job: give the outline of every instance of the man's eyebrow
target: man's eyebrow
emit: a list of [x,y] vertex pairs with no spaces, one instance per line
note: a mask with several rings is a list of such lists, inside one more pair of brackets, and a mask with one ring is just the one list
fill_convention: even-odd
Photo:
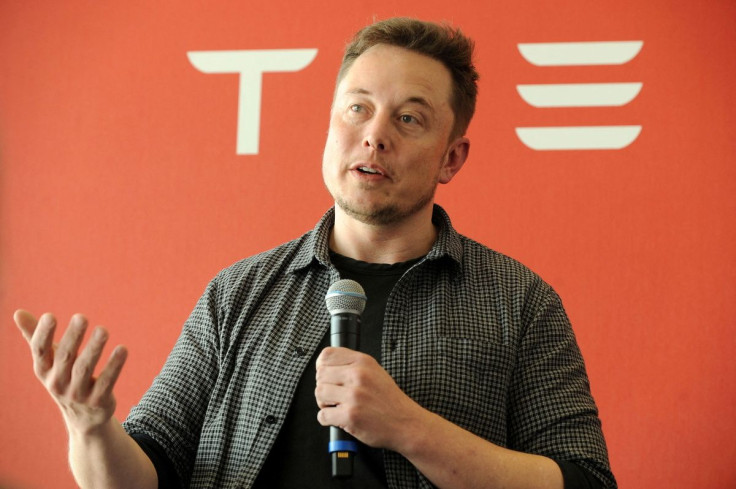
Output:
[[359,95],[370,95],[370,93],[372,93],[365,89],[361,88],[356,88],[348,90],[344,93],[348,94]]
[[425,107],[431,111],[434,112],[434,107],[426,98],[418,96],[413,96],[415,97],[410,97],[405,101],[408,103],[413,103],[418,104],[424,107]]
[[[411,96],[406,99],[403,103],[408,103],[417,104],[422,106],[433,112],[435,110],[433,105],[426,98],[419,96]],[[345,94],[358,95],[371,95],[370,91],[363,88],[354,88],[346,91]]]

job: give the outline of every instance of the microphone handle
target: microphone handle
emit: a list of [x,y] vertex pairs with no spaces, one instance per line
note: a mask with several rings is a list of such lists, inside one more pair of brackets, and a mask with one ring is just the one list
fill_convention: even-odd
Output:
[[[330,441],[328,447],[331,457],[332,477],[341,479],[353,477],[353,460],[358,448],[357,441],[350,435],[338,427],[330,426]],[[358,350],[359,346],[360,324],[360,315],[352,313],[339,313],[331,316],[330,343],[332,347],[343,347]]]
[[359,350],[360,321],[360,315],[352,313],[339,313],[331,316],[331,332],[330,343],[332,347],[343,347],[355,350]]

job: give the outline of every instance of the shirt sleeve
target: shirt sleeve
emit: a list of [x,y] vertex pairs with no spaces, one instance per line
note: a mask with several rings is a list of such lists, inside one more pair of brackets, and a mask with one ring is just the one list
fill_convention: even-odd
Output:
[[561,470],[563,476],[564,486],[565,489],[605,489],[601,482],[597,479],[587,470],[572,462],[563,461],[557,463]]
[[131,436],[146,454],[153,464],[157,474],[158,482],[158,489],[183,489],[177,473],[171,461],[168,457],[165,450],[152,438],[144,434],[133,434]]
[[[584,362],[571,326],[558,295],[540,279],[528,292],[523,314],[523,327],[513,379],[510,388],[509,425],[509,447],[525,452],[544,455],[560,462],[571,462],[599,480],[607,488],[617,488],[615,478],[611,472],[597,408],[592,396]],[[566,465],[569,477],[572,481],[574,470]]]
[[182,484],[188,487],[193,469],[201,432],[211,392],[219,371],[218,353],[219,349],[217,284],[214,280],[207,288],[184,325],[181,333],[163,368],[141,400],[131,411],[122,426],[131,436],[144,435],[157,443],[173,466]]

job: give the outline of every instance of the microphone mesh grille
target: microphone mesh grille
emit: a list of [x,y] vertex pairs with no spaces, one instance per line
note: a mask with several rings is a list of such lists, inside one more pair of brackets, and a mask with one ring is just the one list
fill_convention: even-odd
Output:
[[329,289],[325,298],[328,311],[332,314],[341,311],[351,311],[357,314],[361,314],[364,310],[367,299],[364,290],[360,284],[355,281],[347,279],[343,279],[332,284]]

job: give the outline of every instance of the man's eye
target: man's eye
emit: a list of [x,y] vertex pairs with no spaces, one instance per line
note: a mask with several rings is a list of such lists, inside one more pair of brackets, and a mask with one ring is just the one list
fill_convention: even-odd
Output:
[[409,124],[418,122],[417,119],[413,116],[406,114],[400,116],[400,120],[404,123],[405,123]]
[[350,110],[353,112],[361,112],[363,109],[364,108],[360,105],[358,104],[354,104],[350,106]]

